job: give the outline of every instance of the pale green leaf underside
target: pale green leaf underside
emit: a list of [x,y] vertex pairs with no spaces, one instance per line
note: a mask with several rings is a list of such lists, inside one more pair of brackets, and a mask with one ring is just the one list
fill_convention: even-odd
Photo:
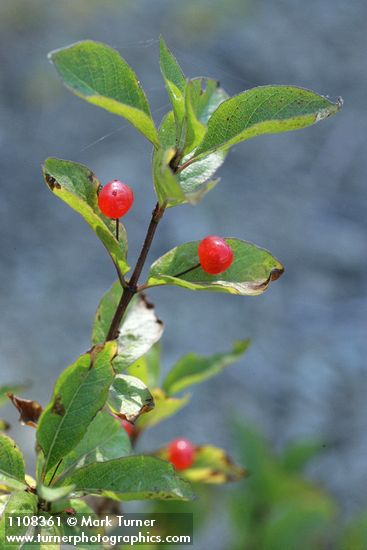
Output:
[[89,425],[83,438],[64,459],[57,473],[57,479],[64,478],[73,470],[94,462],[101,462],[129,455],[131,448],[130,438],[126,432],[122,427],[120,422],[114,418],[107,412],[101,410]]
[[114,369],[120,372],[125,369],[150,350],[153,345],[160,340],[164,330],[163,322],[156,315],[153,305],[149,303],[143,295],[140,293],[132,303],[120,328],[119,335],[117,341],[118,348],[116,357],[113,362]]
[[61,487],[53,487],[41,484],[39,484],[37,488],[37,492],[39,497],[48,502],[56,502],[64,499],[74,491],[74,485],[65,486]]
[[233,250],[234,260],[229,269],[218,275],[209,275],[199,267],[190,272],[178,277],[176,275],[196,266],[199,262],[197,253],[199,241],[192,242],[176,247],[154,262],[149,272],[147,286],[155,286],[169,284],[183,287],[192,290],[208,290],[243,295],[258,295],[265,291],[272,280],[276,280],[283,273],[284,269],[280,262],[267,251],[252,244],[238,239],[228,238],[226,240]]
[[187,405],[190,399],[190,394],[187,394],[182,397],[171,397],[167,395],[161,389],[157,388],[152,390],[155,406],[147,415],[140,416],[136,423],[139,428],[143,429],[150,428],[165,420],[180,411],[183,407]]
[[148,102],[134,72],[120,55],[112,48],[104,44],[88,40],[79,42],[65,48],[53,51],[49,55],[64,83],[72,92],[89,102],[125,118],[156,146],[159,146],[157,132],[151,116]]
[[[117,340],[118,346],[117,355],[113,362],[114,368],[120,372],[132,364],[147,352],[161,337],[163,333],[164,327],[162,322],[155,313],[154,307],[148,302],[142,294],[140,294],[134,298],[129,307],[120,327],[119,335]],[[105,341],[112,319],[122,295],[122,287],[117,281],[107,292],[103,297],[97,309],[92,332],[92,340],[94,344]]]
[[149,411],[154,408],[154,400],[148,388],[140,379],[130,375],[122,374],[116,376],[110,390],[107,403],[112,412],[118,416],[131,422],[135,422],[140,415]]
[[4,434],[0,434],[0,485],[4,485],[10,489],[18,490],[26,488],[25,477],[25,471],[24,460],[21,452],[13,440]]
[[[166,151],[165,155],[161,152],[161,172],[170,170],[166,177],[171,183],[171,189],[177,189],[177,183],[182,191],[177,194],[176,200],[170,202],[169,206],[174,206],[185,203],[189,203],[195,205],[219,182],[219,179],[212,179],[215,173],[224,162],[226,155],[226,151],[218,151],[188,166],[184,170],[174,174],[171,169],[167,166],[167,158],[171,159]],[[175,120],[172,110],[165,117],[159,130],[160,141],[167,151],[171,151],[175,144]],[[185,162],[190,158],[191,154],[185,156],[181,162]]]
[[112,366],[112,360],[116,353],[116,342],[108,342],[103,348],[95,348],[90,352],[83,355],[72,365],[63,372],[56,383],[52,399],[41,415],[37,430],[37,440],[44,455],[44,461],[42,472],[43,478],[81,441],[89,425],[97,413],[105,404],[110,386],[113,380],[114,374]]
[[192,492],[189,484],[178,477],[170,464],[157,458],[146,456],[131,456],[96,464],[91,464],[77,470],[64,480],[64,484],[75,484],[77,493],[105,495],[122,500],[158,499],[166,499],[187,500],[192,498]]
[[220,104],[209,120],[207,132],[202,142],[195,152],[195,158],[199,159],[218,149],[226,149],[239,142],[261,134],[276,133],[300,129],[333,115],[341,108],[341,100],[334,103],[326,98],[306,89],[289,86],[264,86],[251,89],[229,99]]
[[251,341],[248,340],[234,342],[232,350],[226,353],[218,353],[211,356],[202,356],[192,353],[186,355],[179,360],[168,373],[163,383],[163,389],[170,395],[175,394],[191,386],[202,382],[220,373],[225,368],[237,361],[247,349]]
[[53,158],[48,158],[43,167],[43,172],[46,183],[52,192],[82,216],[100,239],[104,245],[114,261],[119,267],[122,274],[125,274],[129,269],[126,259],[127,249],[127,238],[124,226],[120,222],[120,234],[119,241],[116,240],[115,233],[115,221],[107,218],[100,211],[98,205],[98,189],[100,184],[96,177],[86,166],[69,161]]

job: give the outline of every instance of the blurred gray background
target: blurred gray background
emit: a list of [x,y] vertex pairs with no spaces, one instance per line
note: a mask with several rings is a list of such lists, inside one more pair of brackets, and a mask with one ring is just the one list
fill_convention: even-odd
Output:
[[[0,0],[0,92],[1,198],[0,202],[1,282],[1,383],[30,380],[33,385],[26,395],[47,404],[56,376],[88,347],[92,316],[100,297],[116,278],[105,251],[81,218],[50,194],[41,178],[41,162],[49,155],[86,163],[104,183],[113,178],[123,179],[135,189],[136,205],[126,218],[130,247],[130,264],[136,258],[154,201],[150,172],[150,145],[125,121],[85,103],[65,90],[47,59],[47,51],[87,38],[104,41],[116,48],[136,70],[149,98],[157,122],[170,107],[159,71],[158,38],[161,32],[189,77],[201,75],[216,77],[230,94],[263,84],[296,84],[335,98],[340,95],[345,99],[344,110],[336,117],[301,132],[256,138],[233,148],[220,172],[221,183],[196,209],[186,206],[169,211],[160,228],[151,255],[151,260],[175,245],[213,233],[244,238],[271,250],[286,266],[286,274],[261,297],[247,298],[169,288],[153,290],[150,296],[166,326],[163,342],[165,368],[187,351],[206,353],[228,349],[234,339],[250,336],[254,343],[244,359],[218,378],[195,389],[191,405],[171,421],[154,429],[141,445],[146,448],[166,442],[173,434],[191,437],[196,443],[211,442],[231,449],[230,417],[235,414],[259,425],[276,447],[303,436],[318,436],[325,441],[325,452],[309,474],[337,496],[347,516],[367,505],[367,380],[366,353],[367,196],[365,179],[367,165],[365,101],[366,88],[367,4],[362,1],[240,0],[134,0],[60,0],[54,3],[37,0]],[[13,425],[12,434],[25,450],[29,467],[33,468],[34,430],[17,425],[17,414],[10,406],[2,413]]]

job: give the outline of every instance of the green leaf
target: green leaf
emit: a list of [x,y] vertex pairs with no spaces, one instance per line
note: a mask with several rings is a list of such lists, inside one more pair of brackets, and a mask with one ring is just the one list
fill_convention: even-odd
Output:
[[54,158],[48,158],[43,167],[43,174],[46,182],[50,190],[57,196],[83,217],[103,243],[115,263],[119,268],[122,274],[125,274],[129,269],[126,259],[127,249],[127,240],[125,228],[120,223],[120,240],[117,241],[115,235],[115,221],[107,218],[100,211],[98,205],[98,191],[100,184],[96,177],[86,166],[72,162]]
[[[197,252],[199,241],[192,242],[176,247],[154,262],[150,269],[147,282],[148,287],[169,284],[183,287],[192,290],[208,290],[243,295],[259,295],[267,289],[271,281],[277,280],[284,270],[283,266],[269,252],[250,243],[237,239],[227,238],[226,240],[233,250],[234,260],[229,269],[218,275],[209,275],[198,266],[199,261]],[[180,275],[180,274],[192,268],[190,272]]]
[[285,469],[289,472],[301,472],[305,468],[309,461],[316,457],[324,450],[324,446],[321,441],[313,440],[297,442],[288,446],[283,453],[282,462]]
[[91,340],[94,345],[105,341],[120,299],[121,299],[123,290],[119,281],[116,281],[108,291],[103,296],[97,308],[93,324]]
[[37,441],[44,455],[44,462],[42,470],[42,479],[54,469],[59,463],[83,438],[88,427],[97,413],[105,404],[108,395],[108,391],[114,377],[114,372],[111,364],[116,352],[116,342],[107,342],[104,347],[96,346],[89,352],[83,355],[73,364],[63,372],[56,383],[52,400],[41,415],[38,425],[37,434]]
[[[188,468],[180,472],[181,475],[193,483],[198,483],[221,484],[233,481],[237,481],[247,475],[247,471],[233,462],[223,449],[210,445],[195,447],[195,454],[194,463]],[[168,461],[168,447],[159,450],[157,456]]]
[[17,394],[23,392],[28,387],[25,385],[5,385],[0,387],[0,406],[2,406],[8,402],[8,398],[7,393],[13,393]]
[[131,448],[130,438],[126,432],[121,426],[121,423],[105,411],[100,411],[89,425],[85,435],[69,454],[67,454],[58,470],[57,482],[66,477],[73,470],[94,462],[101,462],[129,455]]
[[102,495],[121,500],[160,499],[179,499],[187,500],[192,498],[192,493],[189,484],[178,477],[171,465],[157,458],[146,456],[131,456],[100,463],[96,463],[85,466],[72,473],[64,482],[70,484],[75,484],[77,491],[82,494],[91,494]]
[[40,498],[48,502],[52,502],[53,503],[59,501],[63,499],[72,493],[74,489],[74,485],[65,486],[59,487],[52,487],[42,484],[42,483],[37,486],[37,492]]
[[138,378],[125,374],[121,374],[116,376],[111,387],[107,403],[113,414],[132,423],[136,421],[140,415],[151,411],[154,407],[154,400],[147,386]]
[[186,406],[191,396],[188,394],[180,398],[167,396],[161,389],[157,388],[152,390],[155,406],[153,410],[146,415],[140,417],[136,424],[139,429],[143,429],[150,428],[180,411],[185,406]]
[[151,117],[149,105],[143,90],[134,72],[126,62],[115,50],[104,44],[88,40],[79,42],[65,48],[53,51],[49,54],[49,58],[53,63],[64,83],[72,92],[89,102],[125,118],[156,146],[159,146],[157,133],[154,123]]
[[247,349],[250,343],[249,339],[234,342],[232,350],[226,353],[220,353],[209,356],[200,356],[194,353],[190,353],[181,358],[173,367],[166,377],[163,383],[163,389],[170,395],[175,394],[193,385],[204,381],[220,373],[225,368],[236,362]]
[[4,434],[0,434],[0,484],[10,489],[19,490],[26,488],[25,477],[25,470],[24,459],[20,450],[13,440]]
[[228,98],[228,94],[220,87],[218,82],[210,79],[200,77],[189,81],[186,88],[185,101],[186,140],[184,151],[185,154],[189,153],[199,145],[203,139],[206,133],[208,120],[212,114],[220,104]]
[[[122,371],[134,363],[142,356],[161,338],[164,328],[162,321],[156,315],[153,305],[147,300],[143,294],[139,294],[132,300],[130,305],[120,327],[119,335],[117,340],[118,346],[117,355],[113,363],[114,368],[118,371]],[[93,326],[92,335],[92,342],[95,344],[105,340],[114,315],[122,295],[122,287],[117,281],[107,292],[103,297],[97,309]]]
[[179,142],[181,133],[183,120],[185,112],[185,98],[186,80],[182,71],[176,59],[166,45],[162,37],[160,38],[160,66],[161,70],[173,108],[177,131],[177,135],[175,131],[177,142]]
[[134,364],[127,368],[126,373],[132,376],[139,378],[145,385],[149,387],[154,388],[158,387],[159,383],[160,369],[160,344],[155,344],[144,356],[137,360]]
[[163,322],[156,316],[154,306],[140,293],[132,303],[122,323],[117,341],[118,348],[116,357],[113,362],[114,369],[119,372],[125,369],[146,353],[161,338],[164,329]]
[[277,133],[304,128],[328,117],[338,112],[342,105],[341,99],[334,103],[326,98],[306,89],[289,86],[263,86],[246,91],[221,103],[209,119],[207,132],[202,142],[195,152],[195,159],[199,159],[219,149],[226,149],[239,142],[262,134]]
[[160,148],[154,151],[153,156],[152,168],[154,185],[159,204],[162,205],[166,203],[170,207],[178,205],[186,202],[185,196],[178,180],[176,177],[170,164],[174,159],[176,152],[174,148],[166,149]]
[[0,522],[0,547],[4,550],[12,550],[24,548],[24,544],[19,543],[18,545],[14,544],[10,545],[6,543],[5,534],[8,536],[13,536],[32,535],[33,528],[24,525],[21,521],[19,526],[15,521],[12,527],[6,523],[6,515],[11,514],[15,516],[20,516],[25,515],[32,516],[37,514],[38,499],[36,495],[32,493],[24,491],[18,491],[11,494],[5,506]]

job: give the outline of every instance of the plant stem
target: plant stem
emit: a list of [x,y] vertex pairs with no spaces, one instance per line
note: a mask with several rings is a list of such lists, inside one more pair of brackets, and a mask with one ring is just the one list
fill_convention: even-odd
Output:
[[107,335],[106,341],[117,339],[121,321],[132,298],[137,292],[137,284],[146,260],[149,251],[159,222],[163,215],[166,208],[166,204],[160,205],[157,203],[153,211],[152,216],[146,235],[143,245],[134,270],[130,280],[124,290],[120,301],[117,308]]

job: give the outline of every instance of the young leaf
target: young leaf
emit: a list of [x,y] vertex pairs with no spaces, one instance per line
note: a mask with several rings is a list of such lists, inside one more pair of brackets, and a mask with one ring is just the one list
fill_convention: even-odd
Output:
[[[227,153],[223,151],[218,151],[194,163],[188,165],[184,170],[180,171],[175,174],[170,169],[170,179],[174,178],[175,182],[180,185],[184,198],[177,198],[176,202],[172,201],[168,206],[173,206],[185,203],[196,205],[205,195],[209,191],[219,182],[219,179],[212,180],[213,175],[223,163]],[[172,110],[165,117],[159,130],[160,139],[163,146],[167,149],[174,147],[175,139],[175,123]],[[185,163],[192,155],[188,155],[183,158],[182,163]]]
[[206,132],[208,120],[217,107],[228,98],[228,94],[220,87],[218,82],[210,79],[200,77],[189,81],[186,88],[185,101],[185,123],[186,133],[184,153],[188,154],[200,144]]
[[111,387],[107,403],[112,413],[121,418],[133,423],[138,419],[140,415],[150,411],[154,408],[154,400],[147,386],[138,378],[124,374],[118,374],[115,378]]
[[[182,476],[192,482],[200,483],[221,484],[233,481],[237,481],[247,475],[247,471],[233,462],[224,450],[210,445],[195,447],[195,455],[194,464],[181,472]],[[156,454],[163,459],[168,461],[168,448],[163,448]]]
[[251,341],[248,340],[234,342],[232,350],[226,353],[219,353],[207,357],[198,355],[194,353],[187,354],[178,361],[167,375],[163,383],[163,389],[170,395],[175,394],[193,385],[204,381],[220,373],[225,368],[237,361],[247,349]]
[[18,517],[27,516],[33,516],[37,514],[38,500],[37,495],[24,491],[18,491],[11,494],[5,506],[0,522],[0,547],[6,550],[24,548],[24,544],[13,545],[9,545],[5,539],[5,535],[10,536],[14,536],[32,535],[33,528],[32,528],[24,522],[13,522],[13,526],[10,526],[7,520],[7,514],[11,514]]
[[57,196],[83,217],[103,243],[115,263],[119,267],[121,274],[125,274],[129,269],[126,259],[127,249],[127,238],[125,229],[120,223],[120,238],[117,242],[115,235],[115,221],[107,218],[100,211],[98,205],[98,191],[100,184],[95,175],[86,166],[69,161],[53,158],[48,158],[43,167],[43,172],[44,178],[50,190]]
[[216,150],[226,149],[239,142],[262,134],[277,133],[304,128],[328,117],[338,112],[342,105],[341,99],[334,103],[326,98],[306,89],[289,86],[264,86],[251,89],[229,99],[220,104],[208,121],[208,130],[202,142],[195,152],[195,160],[201,158]]
[[90,464],[79,469],[63,480],[63,484],[75,484],[77,493],[86,494],[104,495],[121,500],[160,499],[167,499],[188,500],[193,497],[190,485],[177,476],[173,467],[169,464],[157,458],[148,456],[132,456],[112,460],[105,462]]
[[145,385],[149,387],[154,388],[158,387],[159,383],[160,367],[160,344],[155,344],[144,356],[137,360],[134,364],[127,368],[126,373],[132,376],[139,378]]
[[173,108],[177,131],[176,137],[178,143],[180,139],[183,120],[185,112],[185,98],[186,80],[182,71],[176,59],[166,45],[162,37],[160,38],[160,66],[170,99]]
[[104,405],[108,395],[108,391],[114,376],[112,361],[116,353],[116,342],[108,342],[104,347],[96,346],[89,352],[83,355],[72,365],[63,372],[56,383],[52,400],[45,409],[39,420],[37,432],[37,440],[44,456],[44,461],[42,469],[42,479],[56,467],[59,463],[82,439],[89,425],[97,413]]
[[139,429],[151,428],[164,420],[175,414],[185,406],[186,406],[191,396],[187,394],[182,397],[168,397],[161,389],[157,388],[152,391],[155,405],[154,409],[147,414],[142,416],[137,420],[136,425]]
[[[241,295],[259,295],[267,289],[271,281],[277,280],[284,270],[283,266],[269,252],[250,243],[238,239],[228,238],[226,240],[233,250],[234,260],[229,269],[218,275],[210,275],[203,271],[201,267],[196,267],[199,262],[197,253],[199,241],[190,242],[173,249],[154,262],[149,271],[147,283],[148,287],[169,284],[183,287],[192,290],[208,290]],[[179,275],[189,269],[193,270]]]
[[55,66],[64,83],[72,92],[89,102],[105,109],[126,119],[157,147],[159,145],[157,133],[154,123],[151,117],[148,101],[134,72],[126,62],[115,50],[104,44],[88,40],[79,42],[65,48],[53,51],[49,54],[49,58]]
[[153,156],[152,168],[153,174],[153,180],[155,189],[159,204],[162,205],[166,203],[171,207],[186,202],[185,196],[178,179],[176,177],[170,164],[174,157],[176,152],[174,148],[166,149],[160,148],[154,151]]
[[25,477],[25,469],[24,460],[21,452],[13,440],[4,434],[0,434],[0,484],[10,489],[19,490],[26,488]]

